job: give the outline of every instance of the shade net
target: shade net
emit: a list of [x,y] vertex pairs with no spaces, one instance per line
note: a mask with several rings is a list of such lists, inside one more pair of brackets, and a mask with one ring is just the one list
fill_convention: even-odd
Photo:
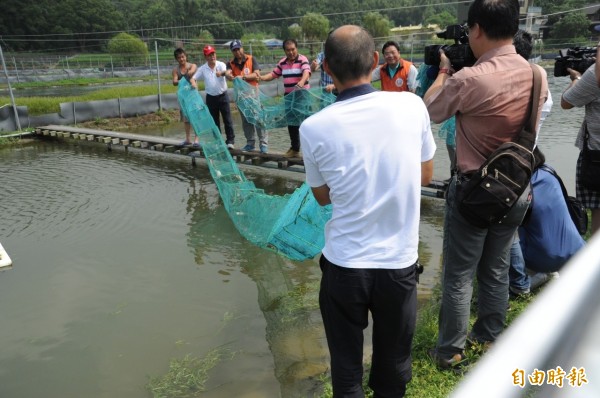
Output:
[[[331,216],[331,206],[322,207],[316,201],[306,182],[291,194],[280,196],[267,194],[244,176],[231,156],[222,137],[198,91],[185,80],[180,80],[178,91],[178,98],[181,109],[192,125],[205,155],[210,173],[216,184],[225,208],[234,224],[241,235],[255,245],[271,250],[294,260],[305,260],[319,254],[324,245],[324,225]],[[290,99],[274,99],[261,94],[256,88],[235,78],[237,104],[244,113],[250,122],[269,128],[287,125],[288,118],[299,125],[306,117],[333,101],[319,100],[319,106],[313,96],[318,97],[317,89],[312,93],[307,90],[303,90],[287,95]],[[324,92],[324,98],[332,95]],[[291,108],[301,103],[296,110]]]

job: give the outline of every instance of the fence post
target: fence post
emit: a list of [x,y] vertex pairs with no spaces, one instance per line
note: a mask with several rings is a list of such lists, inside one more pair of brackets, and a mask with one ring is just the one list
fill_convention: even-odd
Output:
[[16,75],[17,79],[17,83],[20,83],[20,81],[18,69],[17,64],[15,58],[16,57],[12,57],[13,62]]
[[7,82],[8,87],[12,104],[14,114],[15,118],[15,122],[19,131],[22,131],[19,118],[12,90],[8,73],[7,68],[5,62],[4,56],[2,51],[2,47],[0,45],[0,56],[2,63],[3,68],[6,76]]
[[155,45],[156,63],[157,74],[158,94],[158,99],[159,111],[162,111],[161,89],[160,78],[160,73],[159,62],[158,54],[157,41],[155,41]]

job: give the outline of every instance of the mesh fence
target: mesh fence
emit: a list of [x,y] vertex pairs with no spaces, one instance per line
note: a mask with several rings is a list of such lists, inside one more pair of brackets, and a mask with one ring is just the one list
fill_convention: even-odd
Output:
[[[238,231],[253,244],[276,252],[294,260],[304,260],[316,256],[324,245],[324,225],[331,216],[331,206],[322,207],[315,200],[310,189],[305,183],[291,194],[280,196],[267,194],[244,176],[231,156],[221,135],[199,93],[187,81],[183,80],[179,82],[178,97],[182,110],[192,125],[204,152],[210,172],[216,184],[225,208]],[[309,109],[313,112],[332,102],[327,99],[332,95],[317,89],[313,91],[303,90],[287,95],[291,99],[273,98],[262,95],[260,91],[239,79],[235,79],[237,104],[251,122],[269,128],[289,123],[299,123],[309,115]]]

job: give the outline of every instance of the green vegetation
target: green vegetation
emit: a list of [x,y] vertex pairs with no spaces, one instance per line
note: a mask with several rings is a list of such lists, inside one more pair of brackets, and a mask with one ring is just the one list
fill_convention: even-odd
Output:
[[[60,103],[73,102],[80,102],[121,98],[126,98],[150,95],[158,95],[158,91],[157,87],[152,85],[144,86],[134,85],[136,86],[121,86],[102,89],[78,96],[52,97],[15,97],[16,106],[27,106],[30,115],[39,115],[58,112],[60,111]],[[170,84],[161,84],[161,94],[176,93],[177,87]],[[10,97],[4,96],[0,96],[0,104],[11,104]],[[203,91],[204,87],[203,82],[198,82],[199,89]]]
[[[37,115],[60,112],[60,103],[71,102],[80,102],[121,98],[134,97],[159,94],[155,86],[122,86],[103,89],[93,92],[78,96],[56,97],[29,97],[15,98],[15,101],[18,106],[27,106],[30,115]],[[161,94],[176,93],[177,87],[170,85],[161,86]],[[6,103],[10,103],[10,97],[0,97],[0,104]]]
[[121,61],[121,64],[125,66],[130,66],[142,64],[145,62],[148,56],[148,49],[145,43],[138,37],[122,32],[113,37],[108,43],[107,47],[107,51],[115,57],[117,61]]
[[[192,0],[124,0],[41,0],[27,6],[27,12],[23,12],[22,2],[15,0],[5,0],[0,18],[0,34],[5,50],[20,59],[20,51],[30,51],[60,51],[71,56],[76,53],[130,53],[129,49],[115,52],[109,48],[109,42],[116,35],[136,35],[151,51],[155,41],[162,48],[171,50],[176,47],[220,43],[249,34],[281,38],[295,37],[310,41],[321,38],[313,34],[312,28],[301,22],[307,15],[317,16],[333,27],[349,23],[362,24],[378,39],[389,36],[389,26],[406,26],[432,23],[445,24],[456,22],[457,4],[452,2],[445,3],[438,0],[406,0],[396,5],[378,0],[310,0],[302,2],[282,2],[275,0],[240,0],[236,1]],[[534,5],[542,8],[542,13],[549,16],[549,25],[561,22],[550,34],[554,40],[572,44],[573,39],[590,36],[587,17],[579,9],[597,2],[589,0],[537,0]],[[294,31],[298,26],[305,31]],[[65,63],[70,61],[64,55]]]
[[170,363],[168,372],[163,377],[151,377],[146,387],[151,393],[154,398],[182,398],[195,397],[199,396],[201,392],[205,390],[205,385],[207,381],[210,370],[218,364],[222,358],[223,354],[223,350],[212,350],[203,358],[198,358],[187,355],[182,359],[173,359]]
[[[131,78],[131,77],[83,78],[77,78],[53,80],[52,82],[43,81],[39,81],[16,83],[12,83],[11,86],[13,89],[40,88],[60,86],[80,86],[97,85],[113,83],[123,83],[137,81],[152,81],[156,80],[156,76],[149,76],[143,76]],[[171,74],[167,75],[161,76],[161,81],[166,80],[170,83]],[[0,84],[0,88],[7,88],[7,84]]]

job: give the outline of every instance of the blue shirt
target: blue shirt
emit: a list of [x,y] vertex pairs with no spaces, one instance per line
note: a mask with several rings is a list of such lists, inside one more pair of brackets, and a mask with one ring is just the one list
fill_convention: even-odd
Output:
[[321,72],[321,76],[320,85],[321,87],[325,87],[328,85],[333,84],[333,80],[332,77],[325,72],[322,65],[324,58],[324,54],[325,53],[321,52],[317,55],[317,62],[319,65]]
[[558,270],[584,245],[584,241],[578,232],[569,214],[565,200],[558,180],[550,173],[542,168],[535,170],[531,180],[533,195],[532,207],[530,216],[526,223],[519,228],[519,236],[526,267],[538,272],[553,272]]

